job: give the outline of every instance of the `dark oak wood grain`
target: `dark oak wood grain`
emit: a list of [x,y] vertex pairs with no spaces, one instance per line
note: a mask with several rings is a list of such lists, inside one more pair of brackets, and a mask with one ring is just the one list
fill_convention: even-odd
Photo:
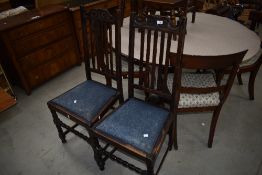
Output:
[[2,59],[6,66],[10,64],[8,72],[12,76],[19,81],[22,86],[25,90],[27,94],[31,93],[32,89],[40,85],[55,76],[73,66],[81,64],[81,60],[79,55],[79,51],[71,17],[69,11],[63,6],[51,6],[51,7],[29,11],[19,15],[4,19],[0,21],[1,40],[4,46],[2,50],[7,55],[0,59]]

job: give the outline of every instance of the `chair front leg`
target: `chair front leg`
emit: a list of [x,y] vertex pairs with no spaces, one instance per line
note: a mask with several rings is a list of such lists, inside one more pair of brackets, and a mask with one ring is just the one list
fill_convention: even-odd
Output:
[[100,170],[103,171],[104,169],[105,161],[103,161],[102,154],[101,146],[99,144],[98,139],[91,134],[90,135],[90,144],[93,150],[94,154],[94,158]]
[[50,109],[53,119],[53,121],[58,131],[59,137],[61,139],[62,143],[66,143],[67,142],[65,138],[65,135],[62,129],[61,124],[62,121],[59,119],[57,114],[55,110]]
[[147,168],[147,175],[154,175],[154,168],[152,167],[154,167],[152,162],[150,161],[149,160],[146,164]]
[[213,115],[210,128],[208,143],[208,147],[211,148],[212,148],[213,140],[216,127],[217,121],[219,117],[220,112],[222,107],[222,105],[218,106],[217,108],[213,113]]

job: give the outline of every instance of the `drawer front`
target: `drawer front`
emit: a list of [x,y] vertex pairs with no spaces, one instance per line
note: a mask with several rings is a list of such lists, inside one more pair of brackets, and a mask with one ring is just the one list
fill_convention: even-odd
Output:
[[29,84],[30,84],[30,87],[35,87],[39,85],[58,74],[75,65],[79,62],[77,56],[77,54],[73,51],[70,50],[63,55],[62,56],[52,60],[53,61],[47,62],[47,63],[37,67],[35,69],[29,70],[26,74],[27,79]]
[[74,45],[74,41],[72,36],[69,36],[46,47],[38,50],[20,59],[19,62],[23,71],[26,72],[31,69],[44,63],[52,59],[60,56],[69,50],[73,50],[73,51],[77,52],[76,48]]
[[40,32],[37,34],[33,36],[33,35],[22,39],[15,42],[13,45],[14,50],[18,58],[22,57],[29,53],[34,51],[44,46],[53,42],[61,39],[71,34],[70,24],[69,23],[65,23],[62,25],[55,26],[51,28],[50,28],[47,30]]
[[34,20],[26,25],[21,26],[14,29],[8,33],[9,39],[12,40],[16,40],[18,39],[34,33],[36,33],[40,31],[50,27],[57,24],[61,23],[68,20],[68,15],[66,12],[62,12],[62,13],[55,14],[44,18],[39,20]]

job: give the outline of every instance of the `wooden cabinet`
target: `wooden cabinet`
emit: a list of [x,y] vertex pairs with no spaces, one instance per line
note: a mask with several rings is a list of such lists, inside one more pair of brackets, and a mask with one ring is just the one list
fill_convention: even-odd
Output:
[[6,53],[3,61],[6,65],[11,64],[9,72],[15,75],[28,95],[31,93],[32,89],[47,81],[51,78],[73,66],[81,63],[78,45],[75,34],[71,15],[67,8],[63,6],[50,6],[42,9],[37,9],[12,17],[0,21],[0,25],[1,37],[4,48],[1,50]]

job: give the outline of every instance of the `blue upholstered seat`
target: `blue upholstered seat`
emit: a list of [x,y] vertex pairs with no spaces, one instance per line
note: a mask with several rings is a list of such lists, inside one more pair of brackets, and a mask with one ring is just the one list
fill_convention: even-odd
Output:
[[113,137],[118,140],[124,144],[128,144],[138,149],[150,154],[152,151],[159,135],[160,135],[162,129],[169,116],[169,112],[167,110],[147,104],[146,102],[136,99],[132,98],[126,102],[119,108],[114,112],[108,116],[107,116],[105,120],[98,124],[94,129],[98,132],[106,133],[109,137]]
[[97,115],[98,113],[110,99],[111,98],[117,94],[116,90],[103,84],[91,80],[87,80],[70,90],[52,100],[51,101],[51,102],[60,106],[73,113],[82,118],[89,124],[93,117]]

